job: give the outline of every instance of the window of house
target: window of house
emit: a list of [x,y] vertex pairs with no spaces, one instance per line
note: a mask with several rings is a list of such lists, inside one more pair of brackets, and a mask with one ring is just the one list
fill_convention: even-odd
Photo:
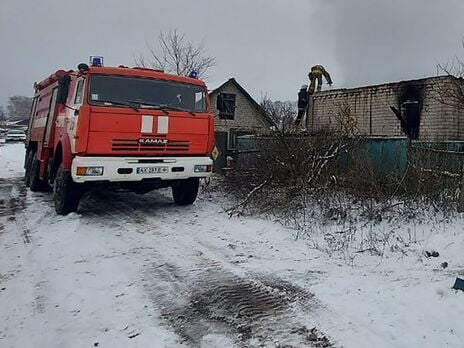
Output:
[[221,119],[228,119],[233,120],[235,115],[236,103],[236,94],[222,93],[223,100],[224,106],[224,111],[220,112],[219,117]]

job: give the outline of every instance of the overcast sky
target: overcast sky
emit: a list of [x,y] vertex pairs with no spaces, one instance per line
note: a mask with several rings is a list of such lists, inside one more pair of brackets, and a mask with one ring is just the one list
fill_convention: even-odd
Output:
[[210,55],[216,57],[217,66],[209,72],[208,87],[213,88],[233,76],[258,100],[265,94],[275,100],[295,100],[299,87],[306,82],[309,66],[322,63],[332,75],[335,87],[349,87],[436,75],[436,64],[458,55],[464,57],[461,41],[464,35],[464,0],[210,0],[91,0],[0,0],[0,105],[6,106],[7,98],[13,95],[33,95],[32,82],[42,79],[58,68],[73,69],[81,62],[88,62],[90,55],[103,55],[106,65],[133,65],[133,55],[146,51],[146,41],[155,41],[160,32],[175,28],[186,33],[190,40],[204,43]]

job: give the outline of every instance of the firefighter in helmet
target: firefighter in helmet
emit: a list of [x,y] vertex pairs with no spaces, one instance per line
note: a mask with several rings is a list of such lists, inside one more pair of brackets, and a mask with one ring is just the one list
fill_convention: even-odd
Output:
[[317,79],[317,91],[320,91],[322,86],[322,76],[324,76],[326,80],[330,87],[332,85],[332,81],[330,75],[325,68],[321,65],[316,65],[311,68],[311,70],[308,75],[310,81],[310,85],[308,89],[308,94],[313,94],[315,90],[316,81]]
[[308,90],[307,92],[308,87],[307,85],[303,85],[299,91],[298,94],[298,102],[297,104],[298,108],[298,112],[295,124],[297,126],[299,125],[306,111],[308,105],[309,99]]

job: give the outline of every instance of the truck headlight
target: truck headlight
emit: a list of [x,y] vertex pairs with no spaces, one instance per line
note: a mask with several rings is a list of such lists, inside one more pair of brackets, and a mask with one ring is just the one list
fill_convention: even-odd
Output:
[[81,176],[99,176],[103,175],[104,171],[104,167],[98,166],[94,166],[96,167],[77,167],[76,170],[76,175]]
[[194,168],[194,172],[196,173],[200,173],[211,172],[212,170],[212,166],[210,165],[195,165]]

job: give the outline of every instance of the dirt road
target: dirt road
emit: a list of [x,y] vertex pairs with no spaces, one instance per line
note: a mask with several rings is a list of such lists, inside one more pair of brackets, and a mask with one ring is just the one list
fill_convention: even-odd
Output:
[[332,344],[316,325],[318,317],[323,310],[306,286],[317,282],[319,273],[296,271],[293,266],[304,258],[306,251],[297,245],[290,235],[281,234],[273,223],[256,220],[229,219],[219,205],[209,202],[206,194],[192,207],[176,207],[166,192],[143,195],[106,193],[86,196],[77,214],[59,218],[54,212],[50,194],[28,192],[19,177],[0,179],[0,239],[4,248],[0,257],[0,305],[3,319],[0,323],[0,344],[6,347],[44,346],[49,347],[179,346],[198,347],[328,347]]

